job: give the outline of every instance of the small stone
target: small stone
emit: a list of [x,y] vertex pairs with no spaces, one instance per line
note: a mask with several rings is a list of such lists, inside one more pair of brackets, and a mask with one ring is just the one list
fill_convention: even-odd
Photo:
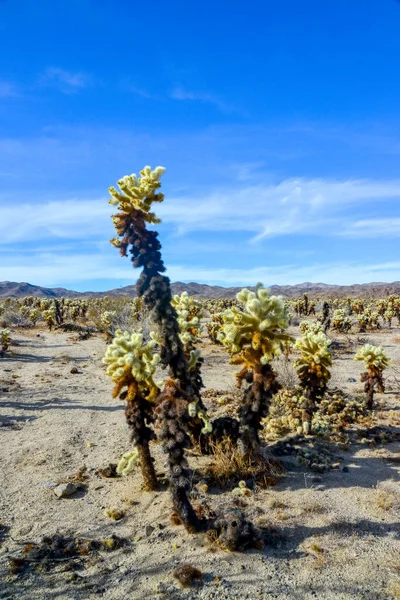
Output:
[[145,529],[145,533],[147,537],[150,537],[154,531],[155,529],[156,528],[150,525],[147,525]]
[[342,467],[341,471],[345,473],[348,473],[349,471],[349,470],[347,466],[343,466],[345,467]]
[[79,371],[77,367],[75,365],[70,371],[71,374],[79,374]]
[[81,487],[73,483],[69,482],[69,483],[57,485],[53,490],[57,497],[59,498],[63,498],[68,497],[72,495],[77,492],[80,488]]
[[351,377],[347,379],[347,381],[352,383],[356,383],[357,381],[355,378]]

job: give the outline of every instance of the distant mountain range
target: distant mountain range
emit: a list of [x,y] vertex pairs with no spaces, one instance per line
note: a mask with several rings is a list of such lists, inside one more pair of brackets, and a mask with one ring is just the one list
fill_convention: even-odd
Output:
[[[306,282],[301,284],[291,285],[273,285],[269,287],[272,294],[288,297],[296,297],[306,293],[310,296],[329,297],[341,297],[345,296],[358,297],[383,297],[393,294],[400,295],[400,281],[390,283],[384,283],[378,282],[345,286]],[[12,297],[19,298],[30,296],[48,298],[57,298],[62,297],[69,298],[102,297],[106,296],[111,297],[136,297],[136,286],[132,285],[103,292],[78,292],[62,288],[47,288],[30,284],[25,282],[20,283],[14,282],[0,282],[0,298]],[[185,290],[190,295],[208,299],[219,298],[233,298],[238,291],[243,288],[235,287],[211,286],[193,282],[189,283],[176,282],[171,284],[172,292],[179,295]],[[249,289],[253,289],[250,285]]]

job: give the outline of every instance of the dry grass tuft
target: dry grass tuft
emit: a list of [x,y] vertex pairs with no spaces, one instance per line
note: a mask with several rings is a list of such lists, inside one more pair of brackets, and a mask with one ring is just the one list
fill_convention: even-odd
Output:
[[382,510],[388,511],[392,509],[394,505],[395,501],[394,495],[390,492],[379,488],[376,492],[376,506]]
[[224,486],[235,483],[242,480],[246,481],[251,480],[260,487],[264,488],[268,486],[276,485],[283,474],[283,468],[280,462],[275,459],[264,458],[260,453],[241,455],[237,446],[229,438],[215,443],[212,446],[213,455],[211,464],[207,469],[207,475],[211,476],[218,484]]
[[400,580],[392,582],[388,589],[389,592],[395,600],[400,600]]

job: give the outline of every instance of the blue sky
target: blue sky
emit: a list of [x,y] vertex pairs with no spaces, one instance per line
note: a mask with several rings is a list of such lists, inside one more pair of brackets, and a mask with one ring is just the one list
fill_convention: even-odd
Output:
[[400,3],[395,0],[255,0],[171,1],[134,2],[127,0],[0,0],[0,280],[23,281],[45,286],[62,286],[82,291],[109,289],[133,283],[139,275],[108,241],[114,235],[107,189],[123,175],[138,171],[146,164],[168,168],[163,178],[164,203],[156,208],[163,222],[157,226],[170,279],[224,285],[291,284],[309,281],[341,284],[400,280],[399,236],[400,232]]

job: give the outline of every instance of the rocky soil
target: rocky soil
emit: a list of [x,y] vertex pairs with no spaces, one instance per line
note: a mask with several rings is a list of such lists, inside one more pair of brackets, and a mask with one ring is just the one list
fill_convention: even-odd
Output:
[[[105,376],[101,360],[106,343],[100,334],[79,342],[72,335],[35,328],[12,331],[13,345],[0,361],[0,598],[5,599],[155,599],[265,599],[387,600],[400,598],[400,445],[398,441],[383,445],[373,438],[353,443],[347,451],[337,446],[338,462],[333,470],[317,474],[298,464],[291,455],[282,455],[286,473],[274,487],[254,490],[244,501],[247,515],[267,532],[265,549],[239,553],[226,553],[200,535],[190,535],[170,522],[170,500],[166,489],[151,493],[142,491],[139,471],[126,477],[106,478],[103,471],[131,447],[121,403],[111,398],[111,384]],[[387,392],[380,397],[374,421],[400,435],[400,395],[398,372],[400,368],[400,331],[395,329],[365,336],[374,343],[383,343],[394,363],[387,375]],[[339,338],[333,366],[333,384],[355,394],[360,393],[360,364],[353,361],[358,335]],[[94,540],[114,540],[113,549],[100,548],[74,556],[31,553],[32,545],[56,534]],[[233,371],[223,350],[204,339],[201,347],[206,359],[203,370],[206,389],[229,390],[234,386]],[[235,498],[230,491],[211,486],[208,491],[196,490],[197,498],[214,508],[232,506]],[[184,589],[171,573],[184,561],[202,570],[202,580]],[[152,447],[160,477],[165,473],[163,456],[158,446]],[[198,470],[210,460],[190,452],[190,466]],[[115,522],[103,513],[108,507],[119,510],[123,518]],[[73,482],[76,488],[67,496],[56,486]]]

